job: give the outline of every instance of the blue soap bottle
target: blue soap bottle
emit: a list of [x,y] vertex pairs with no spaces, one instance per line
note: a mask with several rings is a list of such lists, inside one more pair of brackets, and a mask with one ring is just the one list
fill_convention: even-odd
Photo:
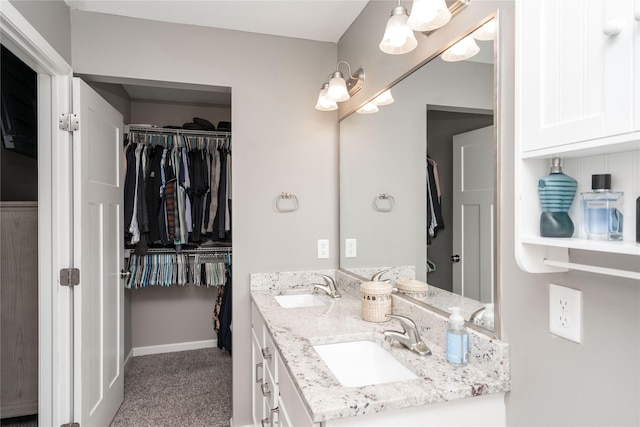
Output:
[[468,342],[468,333],[464,324],[464,319],[461,314],[461,309],[458,307],[452,307],[449,309],[451,312],[446,333],[446,356],[447,362],[456,365],[466,365],[468,362],[469,349]]

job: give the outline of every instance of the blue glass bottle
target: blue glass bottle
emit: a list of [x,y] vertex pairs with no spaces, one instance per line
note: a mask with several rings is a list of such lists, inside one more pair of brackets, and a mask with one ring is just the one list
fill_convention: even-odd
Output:
[[572,237],[575,227],[568,213],[576,193],[578,181],[562,173],[561,162],[560,158],[553,158],[550,174],[542,178],[538,182],[538,191],[542,212],[540,218],[540,235],[543,237]]
[[622,212],[623,194],[622,192],[611,190],[611,174],[598,174],[592,176],[592,192],[582,192],[583,204],[583,225],[588,239],[603,240],[622,240],[623,236],[623,216]]

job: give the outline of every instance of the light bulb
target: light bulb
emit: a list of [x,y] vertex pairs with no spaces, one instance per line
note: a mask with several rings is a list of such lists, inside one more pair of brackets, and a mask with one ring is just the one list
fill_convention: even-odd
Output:
[[384,52],[390,54],[402,54],[412,51],[418,45],[412,30],[408,27],[407,22],[408,18],[406,9],[402,6],[398,6],[393,9],[391,16],[388,20],[383,38],[378,47]]
[[346,85],[346,83],[341,72],[337,71],[333,73],[331,80],[330,78],[327,94],[328,98],[333,100],[337,102],[342,102],[348,100],[350,97]]
[[441,56],[443,60],[450,62],[465,60],[471,58],[479,52],[479,48],[474,39],[471,35],[465,37],[461,40],[445,51]]
[[408,26],[415,31],[429,31],[437,29],[448,23],[451,18],[451,14],[444,0],[414,0],[412,6],[411,13],[408,19]]
[[372,114],[378,112],[379,110],[377,105],[371,102],[369,102],[362,107],[357,110],[357,113],[364,114]]
[[390,91],[390,89],[388,89],[376,97],[372,102],[373,103],[379,106],[389,105],[390,104],[394,102],[394,99]]

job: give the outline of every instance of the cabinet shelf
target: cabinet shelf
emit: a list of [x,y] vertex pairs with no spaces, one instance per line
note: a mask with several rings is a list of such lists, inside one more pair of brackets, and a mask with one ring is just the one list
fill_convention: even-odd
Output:
[[631,132],[629,133],[591,140],[532,150],[522,152],[521,159],[549,159],[555,157],[561,157],[567,159],[576,158],[638,150],[640,149],[640,132]]
[[640,255],[640,244],[628,241],[597,241],[578,238],[551,238],[535,236],[522,236],[521,241],[526,244],[565,248],[582,250],[603,252],[627,255]]

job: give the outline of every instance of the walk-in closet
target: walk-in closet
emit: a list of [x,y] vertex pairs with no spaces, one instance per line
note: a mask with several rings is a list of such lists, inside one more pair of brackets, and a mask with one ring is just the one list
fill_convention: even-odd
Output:
[[231,414],[231,273],[233,262],[231,212],[233,205],[231,196],[232,144],[230,88],[185,86],[162,82],[143,82],[87,76],[81,77],[123,115],[124,126],[124,236],[125,258],[122,273],[122,285],[125,289],[125,391],[124,402],[113,421],[113,425],[131,425],[142,422],[165,426],[170,415],[190,419],[194,425],[228,425]]

